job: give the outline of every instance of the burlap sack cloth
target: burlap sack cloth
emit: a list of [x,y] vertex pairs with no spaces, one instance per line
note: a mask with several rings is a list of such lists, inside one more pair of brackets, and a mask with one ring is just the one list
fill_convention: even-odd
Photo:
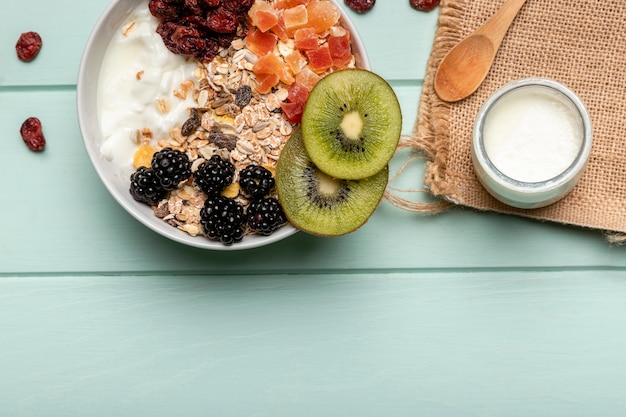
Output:
[[[439,62],[449,49],[487,20],[502,4],[504,0],[442,0],[433,48],[429,59],[413,135],[403,146],[411,146],[426,154],[428,160],[423,184],[435,195],[457,204],[481,210],[489,210],[602,230],[619,239],[626,230],[626,84],[626,3],[622,0],[530,0],[523,6],[504,39],[491,70],[481,87],[469,98],[453,104],[442,102],[433,90],[433,77]],[[471,138],[474,120],[480,107],[495,90],[513,80],[527,77],[547,77],[565,84],[577,93],[590,111],[593,125],[593,145],[589,163],[583,176],[573,191],[561,201],[544,208],[529,210],[516,209],[500,203],[486,192],[475,175],[471,159]],[[433,211],[440,210],[445,205],[437,204]]]

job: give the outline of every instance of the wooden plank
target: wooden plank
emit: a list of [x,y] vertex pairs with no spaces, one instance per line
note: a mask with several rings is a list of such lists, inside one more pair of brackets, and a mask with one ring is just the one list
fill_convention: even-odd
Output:
[[[58,0],[53,2],[49,1],[38,1],[27,4],[17,1],[4,1],[2,7],[3,23],[0,27],[0,66],[0,87],[24,86],[75,85],[82,53],[92,28],[100,15],[108,5],[109,0],[91,0],[88,6],[76,0]],[[15,45],[21,33],[35,30],[42,37],[43,45],[40,53],[34,61],[25,64],[16,58]]]
[[626,405],[625,333],[621,331],[626,315],[624,271],[550,272],[492,272],[475,273],[303,275],[259,276],[72,276],[0,278],[0,410],[12,417],[69,417],[125,415],[140,416],[290,416],[477,416],[621,416]]

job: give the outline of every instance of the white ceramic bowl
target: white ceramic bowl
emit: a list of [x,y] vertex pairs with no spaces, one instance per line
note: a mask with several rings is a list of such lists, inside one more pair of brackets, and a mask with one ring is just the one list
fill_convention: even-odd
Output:
[[[268,237],[253,235],[245,236],[242,242],[228,246],[201,236],[193,237],[156,217],[149,206],[136,202],[129,193],[129,178],[118,173],[116,166],[102,155],[100,149],[102,138],[97,100],[98,94],[98,83],[102,62],[111,39],[127,20],[131,12],[142,3],[148,4],[148,0],[113,0],[95,25],[84,50],[79,70],[77,85],[77,109],[80,128],[86,150],[93,165],[103,184],[119,204],[136,219],[154,231],[166,237],[183,244],[195,247],[214,250],[238,250],[264,246],[283,239],[294,234],[297,230],[290,225],[283,226]],[[353,23],[336,0],[331,0],[342,13],[342,25],[351,32],[353,53],[356,57],[358,68],[371,69],[363,43]]]

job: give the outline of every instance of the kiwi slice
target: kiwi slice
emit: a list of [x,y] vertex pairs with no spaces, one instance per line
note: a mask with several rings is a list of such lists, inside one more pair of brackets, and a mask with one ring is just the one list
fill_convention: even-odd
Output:
[[398,100],[391,86],[382,78],[369,70],[359,69],[346,69],[331,73],[320,80],[311,91],[304,110],[301,123],[305,147],[313,162],[320,170],[335,178],[356,179],[370,177],[385,167],[393,155],[398,144],[402,127],[402,114]]
[[385,166],[370,178],[355,180],[336,179],[324,173],[313,164],[306,151],[303,141],[302,130],[298,126],[283,148],[276,170],[276,184],[279,200],[286,215],[291,224],[302,231],[321,236],[338,236],[355,230],[364,224],[376,209],[384,193],[388,180],[388,166]]

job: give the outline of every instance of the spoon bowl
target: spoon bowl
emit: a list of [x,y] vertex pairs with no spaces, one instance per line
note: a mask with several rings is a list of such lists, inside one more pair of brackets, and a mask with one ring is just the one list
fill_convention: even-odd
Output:
[[495,14],[482,26],[456,45],[445,55],[440,64],[435,75],[434,82],[435,93],[443,100],[449,102],[460,101],[475,92],[485,79],[491,67],[501,43],[509,27],[526,0],[507,0]]

